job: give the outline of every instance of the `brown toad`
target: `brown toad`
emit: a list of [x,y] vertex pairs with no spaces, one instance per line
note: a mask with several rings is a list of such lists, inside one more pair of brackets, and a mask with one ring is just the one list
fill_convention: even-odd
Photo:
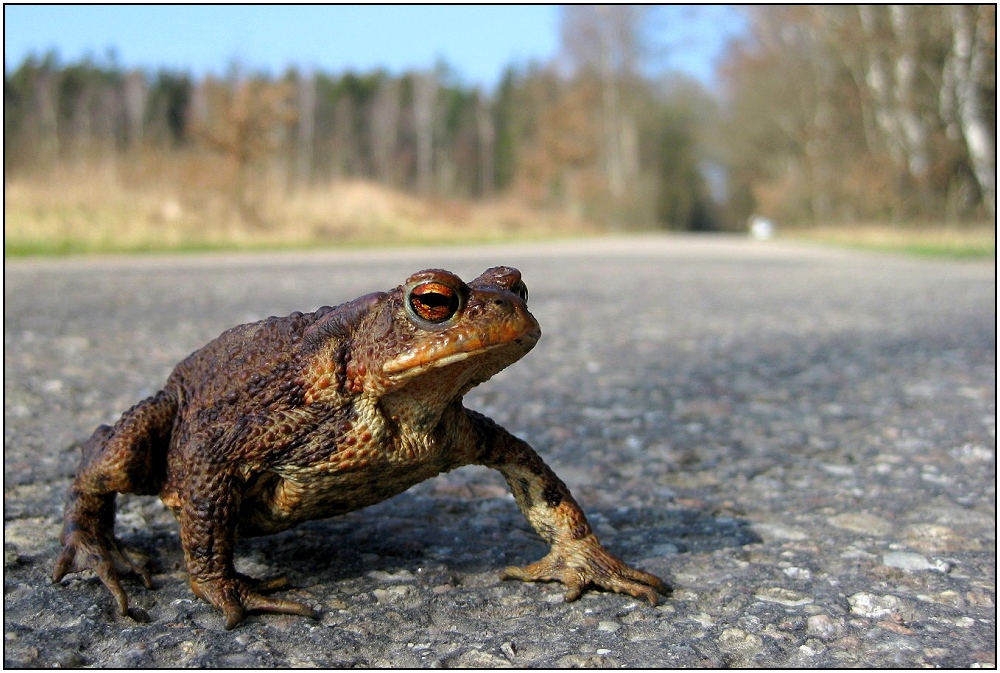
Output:
[[122,614],[127,614],[127,597],[118,575],[135,572],[152,589],[149,570],[132,560],[113,532],[116,493],[158,494],[180,522],[181,539],[193,592],[223,612],[228,630],[239,623],[247,610],[317,616],[307,605],[262,595],[264,588],[233,569],[236,537],[274,533],[308,520],[334,516],[382,501],[432,476],[471,463],[499,469],[532,527],[551,545],[550,553],[534,564],[504,569],[502,577],[533,581],[557,580],[567,584],[566,601],[576,599],[589,584],[647,599],[652,605],[667,588],[659,577],[631,568],[602,548],[569,491],[529,445],[461,403],[465,393],[528,353],[540,336],[539,326],[526,307],[527,291],[516,268],[490,268],[469,285],[447,270],[422,270],[393,290],[366,295],[341,306],[233,327],[177,365],[160,392],[126,411],[113,427],[101,425],[84,446],[81,463],[67,499],[62,538],[64,549],[53,570],[56,583],[68,573],[92,568],[115,597]]

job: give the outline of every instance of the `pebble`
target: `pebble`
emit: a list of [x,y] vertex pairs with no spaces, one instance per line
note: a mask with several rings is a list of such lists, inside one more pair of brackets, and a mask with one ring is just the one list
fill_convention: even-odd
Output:
[[893,525],[888,521],[880,517],[866,513],[858,513],[850,512],[831,517],[827,520],[830,524],[836,527],[856,532],[877,536],[883,536],[889,534],[893,529]]
[[848,602],[853,613],[873,619],[880,619],[899,612],[902,607],[902,602],[898,597],[890,595],[877,595],[866,592],[860,592],[848,597]]
[[689,618],[705,627],[709,627],[715,625],[715,620],[711,616],[706,613],[702,612]]
[[843,627],[843,620],[835,620],[829,616],[824,614],[819,614],[808,617],[806,624],[806,633],[824,640],[830,640],[839,635]]
[[934,567],[925,556],[911,552],[893,551],[883,555],[883,564],[887,566],[897,568],[908,571],[917,571],[930,569]]
[[756,592],[753,597],[766,602],[771,602],[790,607],[800,606],[809,604],[813,602],[813,598],[797,592],[781,587],[766,587]]
[[379,570],[375,570],[369,571],[366,575],[371,578],[381,582],[413,582],[417,579],[408,569],[403,569],[395,573],[391,573]]
[[763,643],[760,637],[738,628],[727,628],[719,635],[718,642],[720,649],[735,656],[732,665],[743,667],[750,665],[753,657],[762,650]]
[[46,381],[41,384],[41,391],[52,394],[61,393],[65,387],[63,381],[58,379],[52,379]]
[[412,587],[403,585],[399,586],[392,586],[386,589],[378,588],[372,592],[380,603],[389,602],[394,602],[404,597],[408,594],[413,591]]
[[904,538],[908,546],[926,553],[932,553],[951,552],[964,549],[972,551],[978,551],[982,545],[977,541],[961,535],[950,527],[934,523],[920,523],[908,526],[905,532]]
[[782,572],[787,576],[793,579],[805,580],[809,580],[812,578],[812,574],[809,569],[793,566],[789,567],[783,568]]
[[804,530],[778,523],[753,522],[751,525],[753,531],[766,541],[775,540],[803,541],[809,539],[810,535]]

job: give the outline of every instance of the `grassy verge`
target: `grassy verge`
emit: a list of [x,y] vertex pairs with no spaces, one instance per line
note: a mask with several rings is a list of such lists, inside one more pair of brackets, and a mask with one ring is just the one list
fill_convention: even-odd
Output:
[[[75,170],[61,169],[33,179],[4,179],[4,256],[46,256],[101,253],[181,252],[365,247],[387,245],[445,245],[516,240],[532,240],[600,233],[598,228],[564,212],[548,211],[509,200],[475,202],[421,198],[368,182],[342,181],[290,191],[278,180],[260,183],[260,197],[252,218],[240,213],[224,180],[218,180],[217,164],[199,164],[196,156],[183,161],[151,166],[142,180],[121,166],[106,164]],[[892,227],[851,225],[779,230],[780,237],[862,249],[937,257],[982,259],[995,257],[995,226]]]
[[229,196],[220,191],[124,186],[112,171],[55,175],[47,180],[9,180],[5,186],[4,256],[185,251],[258,250],[361,247],[384,245],[438,245],[547,238],[596,232],[594,227],[565,213],[540,210],[508,200],[472,202],[420,198],[367,182],[344,181],[290,193],[280,188],[264,190],[253,218],[240,213]]
[[926,257],[965,259],[985,259],[995,257],[996,228],[988,225],[965,225],[930,227],[903,226],[891,227],[882,225],[862,226],[851,225],[847,226],[787,230],[781,233],[782,238],[829,244],[856,249],[901,253]]

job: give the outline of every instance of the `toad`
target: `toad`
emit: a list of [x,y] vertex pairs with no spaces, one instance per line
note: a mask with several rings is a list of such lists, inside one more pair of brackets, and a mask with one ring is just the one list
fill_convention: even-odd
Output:
[[161,391],[127,410],[113,426],[100,425],[83,447],[81,462],[67,497],[61,541],[64,546],[52,576],[57,583],[68,573],[92,568],[116,600],[121,614],[128,615],[128,599],[119,577],[133,573],[153,589],[149,568],[132,558],[114,534],[116,493],[158,495],[179,521],[182,546],[192,592],[222,612],[227,630],[236,626],[249,611],[317,616],[311,606],[267,595],[279,582],[267,587],[234,570],[234,548],[238,537],[275,533],[305,521],[346,513],[387,499],[432,476],[468,464],[483,464],[501,472],[528,522],[551,547],[547,555],[533,564],[502,570],[502,579],[564,582],[567,602],[578,598],[586,587],[594,586],[639,597],[654,605],[667,588],[659,577],[630,567],[603,548],[565,485],[529,445],[484,416],[463,406],[463,394],[524,356],[540,338],[540,327],[527,308],[527,290],[517,269],[496,266],[467,284],[451,272],[434,269],[417,272],[393,290],[369,294],[344,304],[233,327],[177,365]]

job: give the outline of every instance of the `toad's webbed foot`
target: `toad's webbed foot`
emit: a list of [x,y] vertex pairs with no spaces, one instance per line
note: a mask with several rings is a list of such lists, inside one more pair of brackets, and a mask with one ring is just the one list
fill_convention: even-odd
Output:
[[644,599],[653,607],[658,603],[658,593],[666,595],[669,589],[665,582],[654,575],[630,567],[602,547],[593,534],[578,540],[563,541],[554,546],[548,555],[539,561],[524,567],[507,567],[501,574],[501,579],[516,579],[524,581],[560,581],[568,587],[564,598],[568,602],[578,599],[585,588],[590,585]]
[[148,590],[153,588],[152,578],[145,562],[140,563],[134,562],[120,541],[112,535],[79,528],[71,531],[64,536],[64,548],[55,566],[53,574],[53,582],[59,583],[67,573],[93,569],[103,583],[116,599],[120,614],[128,615],[128,599],[119,579],[122,575],[134,574],[140,577]]
[[195,594],[221,611],[226,619],[225,630],[231,630],[241,622],[247,612],[266,612],[299,615],[319,619],[318,613],[309,606],[293,601],[266,597],[261,593],[286,588],[287,582],[282,578],[261,582],[239,574],[231,578],[201,579],[192,576],[190,584]]

